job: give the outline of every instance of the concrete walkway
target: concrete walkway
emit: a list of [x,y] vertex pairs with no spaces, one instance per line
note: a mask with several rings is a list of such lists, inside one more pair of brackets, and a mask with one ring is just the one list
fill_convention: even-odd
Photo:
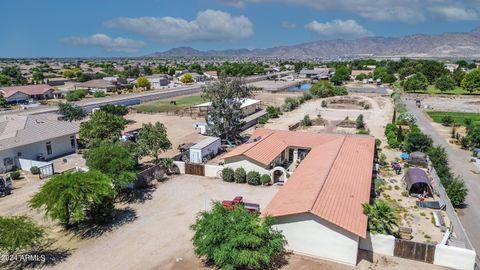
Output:
[[426,116],[421,109],[417,108],[415,104],[415,100],[403,97],[403,99],[407,106],[407,109],[416,116],[418,125],[423,132],[431,136],[435,144],[443,146],[448,153],[450,166],[453,172],[463,178],[469,190],[469,193],[466,200],[467,207],[459,210],[457,212],[464,228],[473,247],[477,252],[477,267],[480,263],[478,253],[480,249],[480,176],[477,174],[478,170],[474,164],[470,162],[470,153],[466,151],[453,148],[436,130],[431,124],[429,119]]

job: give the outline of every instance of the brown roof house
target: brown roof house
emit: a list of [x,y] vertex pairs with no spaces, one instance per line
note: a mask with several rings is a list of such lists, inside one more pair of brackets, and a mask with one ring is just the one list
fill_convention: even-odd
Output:
[[250,141],[236,148],[224,156],[225,166],[233,168],[241,167],[248,171],[270,174],[274,182],[281,182],[283,186],[264,210],[262,215],[271,215],[277,219],[276,228],[282,231],[288,243],[287,248],[297,253],[330,260],[354,266],[357,261],[357,254],[360,238],[366,238],[368,218],[363,213],[362,204],[369,202],[374,164],[375,142],[373,137],[360,135],[328,134],[261,129],[257,129],[252,136]]
[[35,85],[14,86],[10,87],[1,87],[0,90],[7,101],[13,103],[22,102],[26,101],[30,99],[36,100],[40,100],[53,98],[54,90],[50,85],[46,84],[39,84]]

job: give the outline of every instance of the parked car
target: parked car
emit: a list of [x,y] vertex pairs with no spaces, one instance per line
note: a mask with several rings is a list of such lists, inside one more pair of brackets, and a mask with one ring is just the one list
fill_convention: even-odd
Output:
[[10,177],[4,178],[0,176],[0,197],[3,197],[8,195],[11,194],[12,185],[12,181]]
[[225,208],[232,210],[236,207],[242,205],[240,206],[244,206],[247,211],[250,212],[260,212],[260,208],[259,204],[256,203],[244,202],[242,196],[237,196],[232,200],[224,200],[222,203]]

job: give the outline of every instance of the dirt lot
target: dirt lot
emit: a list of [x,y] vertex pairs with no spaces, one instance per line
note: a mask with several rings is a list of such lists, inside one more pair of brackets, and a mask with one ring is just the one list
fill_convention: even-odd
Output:
[[295,97],[300,96],[304,93],[300,92],[280,92],[274,93],[262,91],[258,91],[254,92],[254,98],[262,101],[263,104],[267,106],[269,105],[276,106],[280,106],[283,104],[286,97]]
[[298,85],[299,84],[307,80],[298,79],[293,81],[292,80],[286,81],[281,81],[267,80],[254,82],[247,84],[250,86],[267,91],[279,91],[284,90],[292,86]]
[[335,126],[347,117],[352,120],[356,119],[358,115],[363,114],[365,123],[373,136],[378,137],[383,136],[384,127],[391,119],[391,115],[393,112],[393,107],[390,99],[379,96],[373,96],[373,97],[357,95],[353,95],[350,97],[355,97],[366,101],[371,104],[371,108],[367,110],[357,109],[355,104],[352,108],[346,107],[341,109],[325,108],[321,108],[322,99],[311,100],[305,103],[297,109],[291,112],[284,113],[279,119],[271,119],[265,126],[266,128],[279,129],[288,129],[288,126],[302,120],[304,116],[308,114],[312,120],[320,114],[322,118],[330,122],[325,127],[321,126],[313,126],[303,130],[306,130],[316,132],[329,132],[350,133],[354,133],[357,131],[352,128],[339,128]]
[[437,111],[465,112],[480,112],[480,97],[476,96],[450,96],[430,95],[432,96],[424,95],[408,95],[409,98],[416,99],[420,99],[422,102],[422,106],[427,106],[431,109]]
[[193,119],[189,117],[184,117],[162,114],[151,114],[129,113],[125,118],[131,122],[126,127],[125,131],[129,131],[141,128],[143,123],[151,123],[160,122],[164,124],[167,128],[168,137],[172,144],[172,149],[169,150],[161,154],[161,157],[171,157],[176,155],[180,152],[177,149],[178,145],[184,143],[199,143],[204,137],[194,129],[194,124],[198,122],[204,122],[204,119]]

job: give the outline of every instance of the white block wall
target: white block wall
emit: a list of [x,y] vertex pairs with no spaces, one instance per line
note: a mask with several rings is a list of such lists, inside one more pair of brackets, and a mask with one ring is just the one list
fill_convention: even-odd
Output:
[[442,245],[438,244],[440,245],[436,245],[434,260],[434,264],[446,267],[462,270],[472,270],[474,269],[476,253],[472,250],[450,246]]
[[204,166],[205,170],[205,176],[208,177],[213,177],[215,178],[219,176],[219,174],[224,168],[223,166],[215,165],[206,165]]
[[395,237],[390,235],[374,234],[367,233],[367,238],[365,239],[360,238],[360,242],[359,247],[360,249],[370,251],[377,254],[385,255],[390,256],[394,256]]

